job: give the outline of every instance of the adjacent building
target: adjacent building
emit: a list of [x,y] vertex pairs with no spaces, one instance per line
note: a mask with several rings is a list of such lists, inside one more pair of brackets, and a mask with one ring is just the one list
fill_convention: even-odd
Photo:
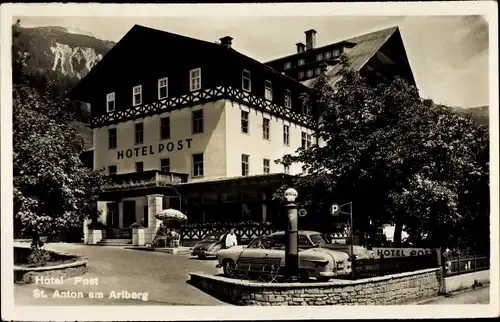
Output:
[[[292,153],[299,147],[307,147],[315,142],[313,112],[301,99],[321,72],[325,72],[333,85],[340,55],[346,52],[354,67],[375,82],[401,75],[414,85],[414,81],[398,28],[390,28],[318,48],[315,44],[316,30],[306,31],[306,44],[299,43],[294,54],[265,63],[259,62],[233,49],[231,36],[222,37],[219,43],[213,43],[136,25],[129,31],[71,92],[71,98],[91,104],[93,135],[93,165],[95,169],[104,169],[112,182],[99,196],[98,208],[101,213],[101,220],[108,228],[107,238],[130,238],[130,224],[144,218],[146,225],[146,242],[150,241],[157,228],[157,221],[154,216],[160,209],[177,208],[187,215],[189,224],[253,222],[257,223],[273,221],[282,208],[271,198],[276,189],[304,171],[299,163],[286,167],[274,162],[285,154]],[[194,230],[185,234],[186,238],[197,238],[203,232]]]

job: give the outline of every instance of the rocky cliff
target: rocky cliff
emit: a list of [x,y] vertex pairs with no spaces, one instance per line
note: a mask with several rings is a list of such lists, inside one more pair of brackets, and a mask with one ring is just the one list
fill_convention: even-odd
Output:
[[103,40],[88,34],[80,34],[74,31],[61,27],[44,27],[26,28],[19,28],[20,35],[16,40],[19,50],[23,52],[27,52],[30,56],[27,68],[27,72],[35,72],[54,71],[68,77],[73,78],[75,83],[89,72],[113,46],[114,42]]

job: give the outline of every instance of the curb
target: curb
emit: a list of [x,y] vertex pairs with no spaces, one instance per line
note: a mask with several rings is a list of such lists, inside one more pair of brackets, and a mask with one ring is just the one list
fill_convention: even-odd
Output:
[[489,283],[484,285],[473,288],[472,287],[465,289],[449,293],[444,294],[430,298],[424,300],[413,302],[406,303],[403,305],[423,305],[432,301],[448,297],[452,297],[459,294],[464,293],[489,287]]

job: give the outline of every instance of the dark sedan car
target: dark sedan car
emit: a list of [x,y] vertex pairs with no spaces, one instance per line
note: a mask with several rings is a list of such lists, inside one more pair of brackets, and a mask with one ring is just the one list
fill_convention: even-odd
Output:
[[204,239],[197,243],[193,248],[191,255],[196,256],[201,259],[204,259],[208,257],[215,257],[218,251],[223,247],[221,242],[222,238],[225,233],[221,232],[207,234]]

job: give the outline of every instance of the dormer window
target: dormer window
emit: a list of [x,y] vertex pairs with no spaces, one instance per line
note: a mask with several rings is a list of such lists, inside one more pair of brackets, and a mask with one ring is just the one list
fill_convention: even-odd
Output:
[[190,91],[194,91],[202,89],[201,88],[201,69],[199,68],[191,70],[190,71]]
[[303,71],[300,71],[298,74],[298,79],[301,80],[304,78],[305,74]]
[[299,59],[298,62],[299,67],[300,65],[304,65],[305,63],[305,59],[301,58],[303,59]]
[[290,108],[291,108],[292,104],[291,95],[291,91],[287,89],[286,91],[285,89],[284,103],[285,107]]
[[158,99],[163,99],[168,97],[168,78],[166,77],[158,80]]
[[106,98],[107,104],[106,103],[107,108],[107,112],[113,112],[115,109],[115,94],[114,92],[112,93],[107,94]]
[[307,70],[307,77],[310,78],[308,77],[313,77],[313,71],[314,70],[311,69]]
[[323,53],[318,53],[316,56],[316,60],[319,61],[323,60]]
[[291,62],[286,62],[284,65],[284,69],[286,70],[291,68]]
[[272,101],[273,99],[272,87],[272,83],[271,82],[266,80],[265,83],[265,99]]
[[133,106],[136,106],[141,104],[142,102],[142,85],[138,85],[138,86],[133,87]]
[[251,92],[251,75],[250,71],[246,70],[243,70],[242,75],[242,86],[243,90]]
[[329,51],[325,53],[325,59],[330,59],[331,57],[331,51],[330,53]]

